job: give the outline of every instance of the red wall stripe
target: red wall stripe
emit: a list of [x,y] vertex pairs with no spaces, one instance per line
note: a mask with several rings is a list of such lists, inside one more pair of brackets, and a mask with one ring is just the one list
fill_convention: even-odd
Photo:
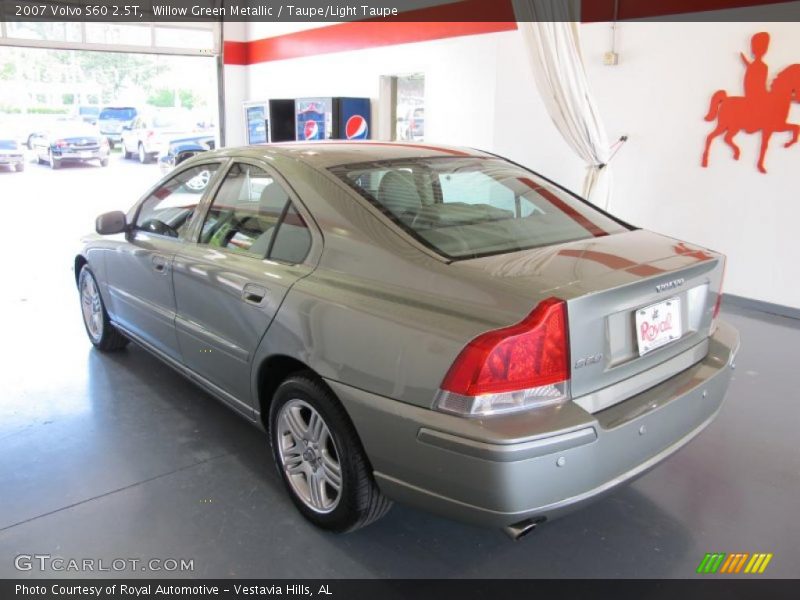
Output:
[[[493,3],[482,0],[464,0],[402,13],[402,20],[372,20],[345,22],[304,31],[246,42],[228,41],[224,43],[224,63],[230,65],[245,65],[339,52],[489,33],[515,30],[517,26],[510,0],[499,0]],[[474,19],[470,21],[458,20],[465,18]]]
[[224,64],[231,65],[248,65],[248,42],[232,41],[224,41],[223,50]]

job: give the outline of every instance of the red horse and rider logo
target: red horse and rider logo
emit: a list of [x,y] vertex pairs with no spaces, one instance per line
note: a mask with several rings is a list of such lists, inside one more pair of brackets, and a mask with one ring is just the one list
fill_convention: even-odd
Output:
[[746,133],[761,132],[761,147],[757,165],[760,172],[765,173],[764,159],[773,133],[782,132],[791,133],[791,137],[783,146],[788,147],[797,143],[800,126],[787,122],[792,101],[800,103],[800,64],[791,65],[779,73],[768,89],[768,67],[763,58],[769,48],[770,36],[765,32],[759,32],[752,36],[751,43],[752,61],[743,53],[739,54],[746,67],[744,82],[744,96],[728,96],[724,89],[714,92],[705,121],[717,121],[717,127],[707,136],[701,165],[707,168],[711,142],[724,132],[724,141],[732,148],[734,159],[739,160],[740,150],[733,138],[743,129]]

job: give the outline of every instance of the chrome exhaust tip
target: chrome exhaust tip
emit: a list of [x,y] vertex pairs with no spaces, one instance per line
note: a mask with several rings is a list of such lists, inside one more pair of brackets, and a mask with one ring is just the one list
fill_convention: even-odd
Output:
[[546,519],[540,518],[538,519],[527,519],[511,525],[504,527],[503,530],[512,540],[518,540],[530,533],[541,523]]

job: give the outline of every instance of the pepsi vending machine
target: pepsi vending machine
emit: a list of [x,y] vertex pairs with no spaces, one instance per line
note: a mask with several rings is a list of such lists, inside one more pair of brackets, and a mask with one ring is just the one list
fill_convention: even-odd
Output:
[[347,98],[343,97],[334,99],[337,113],[337,130],[333,136],[338,139],[369,139],[370,135],[371,115],[371,104],[369,98]]
[[354,139],[369,139],[371,121],[370,98],[321,97],[297,99],[295,103],[297,140]]
[[298,141],[331,139],[333,132],[333,98],[303,98],[295,100],[295,111],[296,137]]

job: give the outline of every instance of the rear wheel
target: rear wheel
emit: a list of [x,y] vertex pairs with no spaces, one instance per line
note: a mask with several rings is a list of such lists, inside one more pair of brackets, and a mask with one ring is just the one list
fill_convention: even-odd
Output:
[[79,289],[83,321],[90,340],[95,347],[102,351],[115,351],[123,348],[130,342],[111,324],[99,292],[99,288],[95,278],[88,265],[84,265],[80,272],[79,279]]
[[372,477],[371,470],[354,428],[347,415],[331,391],[312,374],[302,373],[289,378],[276,389],[270,411],[270,440],[276,465],[296,507],[310,521],[321,528],[338,532],[351,531],[365,526],[384,516],[391,507],[391,502],[383,496]]
[[109,164],[109,160],[108,158],[104,158],[100,160],[100,165],[103,167],[107,167]]

